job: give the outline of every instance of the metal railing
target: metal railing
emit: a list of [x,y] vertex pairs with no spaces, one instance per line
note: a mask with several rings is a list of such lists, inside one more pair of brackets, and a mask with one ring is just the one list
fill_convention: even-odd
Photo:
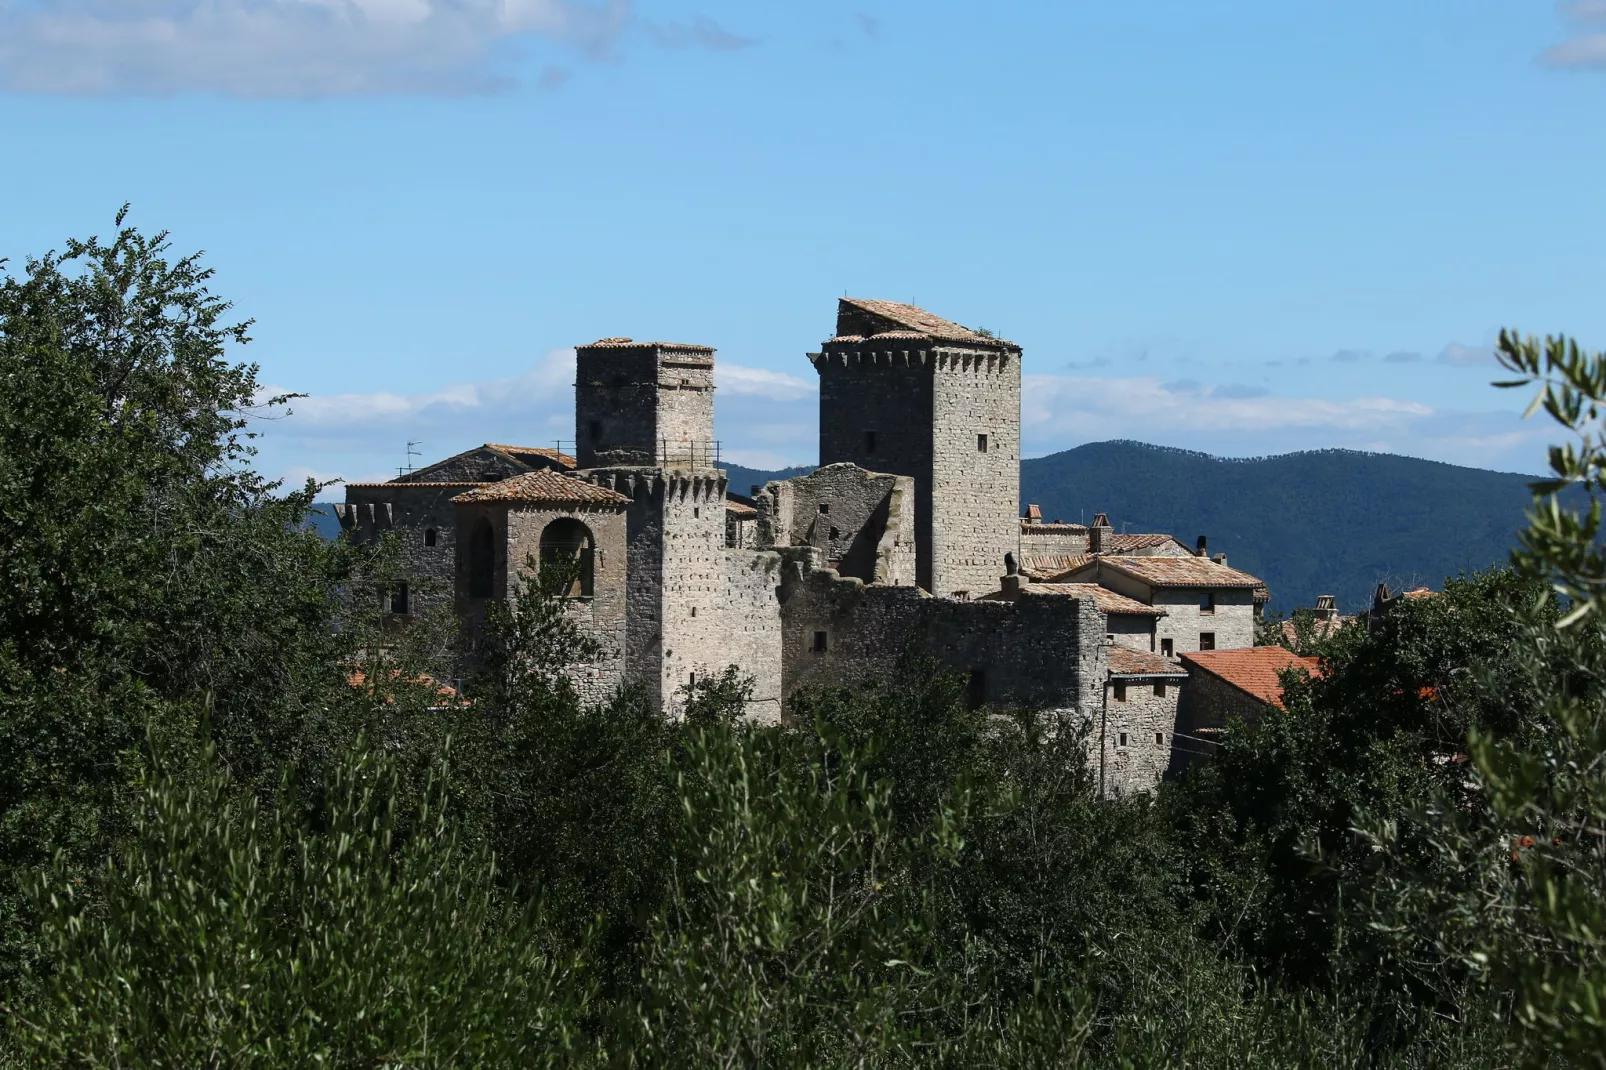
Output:
[[661,438],[658,443],[656,461],[661,466],[687,465],[691,467],[719,467],[721,460],[721,444],[719,440],[678,440]]

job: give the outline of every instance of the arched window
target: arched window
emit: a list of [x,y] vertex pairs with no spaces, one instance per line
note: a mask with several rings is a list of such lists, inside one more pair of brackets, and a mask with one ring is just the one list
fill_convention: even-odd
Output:
[[594,592],[594,538],[586,525],[572,518],[561,518],[549,524],[542,532],[540,544],[542,570],[555,569],[560,580],[565,581],[561,594],[568,597],[591,597]]
[[495,546],[495,533],[489,520],[482,518],[475,522],[468,539],[468,595],[472,598],[490,598],[493,594],[496,555]]

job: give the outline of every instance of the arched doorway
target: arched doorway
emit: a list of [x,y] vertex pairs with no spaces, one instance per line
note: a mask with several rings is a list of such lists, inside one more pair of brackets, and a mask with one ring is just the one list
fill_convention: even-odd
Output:
[[559,593],[566,597],[591,597],[594,593],[594,538],[586,525],[573,518],[561,518],[552,522],[543,530],[540,541],[540,559],[543,572],[551,568],[563,586]]
[[472,598],[489,598],[493,596],[496,557],[495,532],[489,520],[481,517],[474,524],[470,532],[467,549],[468,557],[467,565],[468,595]]

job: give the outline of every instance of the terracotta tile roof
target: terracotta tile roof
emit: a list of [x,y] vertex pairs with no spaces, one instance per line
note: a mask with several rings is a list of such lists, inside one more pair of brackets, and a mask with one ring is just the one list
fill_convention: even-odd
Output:
[[1163,676],[1186,677],[1186,671],[1178,661],[1153,653],[1133,650],[1115,645],[1108,650],[1108,670],[1111,676]]
[[742,519],[749,519],[756,518],[758,514],[757,508],[734,500],[727,499],[726,506],[728,515]]
[[1245,588],[1261,588],[1265,586],[1261,580],[1248,574],[1203,557],[1134,557],[1101,555],[1097,559],[1097,565],[1130,575],[1154,587]]
[[452,499],[454,503],[519,503],[524,502],[566,504],[609,505],[619,506],[629,504],[631,499],[613,490],[549,470],[539,470],[522,474],[460,494]]
[[1320,661],[1315,658],[1300,657],[1280,645],[1185,653],[1180,658],[1191,669],[1197,667],[1260,701],[1282,709],[1282,690],[1279,674],[1290,667],[1299,667],[1314,675],[1321,674]]
[[612,348],[643,348],[664,349],[680,351],[701,352],[711,354],[716,351],[713,347],[691,344],[676,343],[661,341],[636,341],[627,337],[610,337],[601,339],[595,342],[577,347],[581,349]]
[[1166,616],[1167,612],[1163,609],[1148,605],[1091,583],[1033,583],[1022,589],[1033,594],[1055,594],[1092,599],[1099,610],[1107,614],[1124,614],[1150,616]]
[[[1015,343],[983,335],[913,305],[872,299],[844,298],[840,299],[839,308],[858,309],[896,325],[891,331],[877,334],[895,334],[901,337],[929,338],[999,348],[1020,349]],[[838,338],[843,340],[863,338],[839,331]]]
[[415,482],[406,482],[393,480],[384,482],[350,482],[343,485],[349,488],[383,488],[392,489],[425,488],[475,487],[486,485],[478,481],[432,482],[419,481]]
[[1022,554],[1019,568],[1020,572],[1035,580],[1049,580],[1085,564],[1093,558],[1085,554]]
[[526,459],[525,454],[556,462],[568,468],[574,468],[577,464],[576,458],[553,448],[533,447],[487,443],[484,448],[502,451],[522,461]]
[[[432,690],[437,697],[450,700],[452,704],[457,704],[460,698],[458,689],[441,683],[427,674],[420,673],[413,676],[404,678],[400,670],[392,669],[386,674],[391,683],[405,679],[406,683]],[[396,700],[394,694],[382,689],[386,685],[370,683],[368,675],[360,669],[351,669],[348,674],[348,685],[355,689],[367,692],[375,698],[379,698],[387,704],[393,704]],[[467,700],[462,700],[462,705],[468,705]]]
[[1176,543],[1186,549],[1188,548],[1173,536],[1159,533],[1135,534],[1106,534],[1101,545],[1107,547],[1106,552],[1118,554],[1130,552],[1136,550],[1163,546],[1169,543]]

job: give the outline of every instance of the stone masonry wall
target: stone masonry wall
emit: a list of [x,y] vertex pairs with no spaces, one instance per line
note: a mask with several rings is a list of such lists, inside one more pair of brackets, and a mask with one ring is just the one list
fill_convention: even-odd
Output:
[[713,351],[702,347],[602,344],[577,348],[576,409],[577,460],[580,468],[669,465],[713,466]]
[[601,653],[593,664],[571,666],[569,676],[581,698],[589,702],[606,701],[623,681],[626,610],[626,519],[623,510],[540,509],[515,506],[506,508],[506,560],[517,575],[525,575],[532,560],[539,569],[541,536],[549,524],[561,518],[571,518],[585,524],[593,538],[593,596],[569,601],[568,614],[572,621],[600,644]]
[[[1020,363],[1018,354],[950,349],[937,351],[933,400],[934,474],[932,528],[933,594],[944,595],[966,590],[973,598],[997,590],[1004,567],[1004,554],[1017,549],[1019,534],[1020,407]],[[986,435],[985,451],[979,440]]]
[[1115,644],[1128,649],[1147,652],[1158,652],[1156,618],[1134,614],[1112,614],[1106,614],[1106,635]]
[[1015,602],[967,602],[929,597],[916,588],[872,587],[825,570],[803,574],[797,565],[789,563],[782,589],[784,691],[788,694],[804,686],[830,686],[889,677],[909,650],[921,650],[964,675],[979,672],[978,693],[988,703],[1020,703],[1040,708],[1096,710],[1105,663],[1101,616],[1090,600],[1061,597],[1030,598]]
[[1153,604],[1167,611],[1167,616],[1159,618],[1157,633],[1159,640],[1173,639],[1173,655],[1200,650],[1199,636],[1203,632],[1215,633],[1215,649],[1234,649],[1253,646],[1255,625],[1254,606],[1251,589],[1216,589],[1214,613],[1202,612],[1200,608],[1201,591],[1182,589],[1162,589],[1155,592]]
[[729,590],[724,536],[726,481],[723,471],[711,470],[697,473],[665,472],[662,511],[663,549],[661,607],[662,632],[661,701],[671,717],[679,714],[683,689],[695,679],[705,680],[718,674],[731,664],[724,599]]
[[774,552],[726,549],[725,554],[726,585],[723,603],[725,641],[722,657],[752,680],[752,698],[748,708],[748,716],[762,723],[779,723],[782,710],[782,627],[779,588],[781,580],[782,556]]
[[[1141,679],[1107,682],[1101,732],[1101,773],[1104,794],[1112,796],[1154,790],[1171,765],[1179,702],[1183,681],[1178,679]],[[1117,682],[1124,685],[1125,701],[1117,698]],[[1155,694],[1158,687],[1164,694]]]
[[1033,525],[1019,527],[1020,552],[1027,555],[1080,555],[1088,552],[1088,535],[1086,529],[1068,530],[1072,525]]
[[912,477],[873,473],[848,463],[836,463],[805,476],[767,485],[758,498],[761,510],[771,515],[763,529],[771,533],[777,546],[817,546],[827,564],[842,575],[890,585],[913,585],[915,545],[912,509],[904,506],[914,498]]
[[864,352],[829,346],[814,359],[820,379],[820,463],[825,466],[847,461],[869,471],[902,474],[914,478],[913,522],[915,526],[917,569],[916,582],[929,590],[931,581],[933,377],[925,351]]
[[[453,605],[457,530],[452,497],[471,489],[474,484],[397,484],[348,485],[345,506],[338,509],[344,529],[360,542],[393,532],[401,545],[400,571],[408,578],[411,612],[447,608]],[[434,534],[434,546],[429,545],[430,532]],[[389,505],[388,515],[382,507]]]

